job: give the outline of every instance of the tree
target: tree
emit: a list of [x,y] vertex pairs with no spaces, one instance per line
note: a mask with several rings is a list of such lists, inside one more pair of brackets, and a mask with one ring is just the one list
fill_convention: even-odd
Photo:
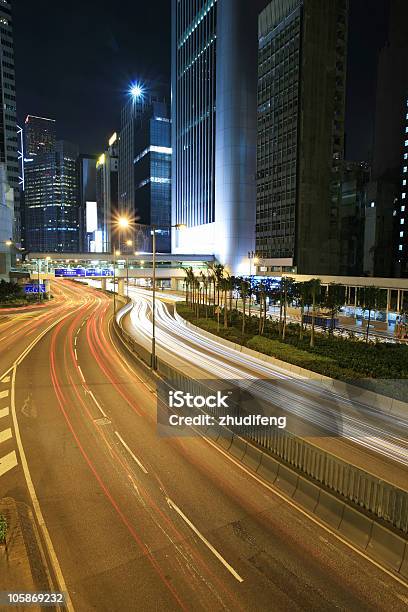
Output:
[[[185,282],[186,290],[186,304],[191,306],[192,308],[193,304],[193,289],[192,285],[193,283],[194,275],[192,267],[189,267],[184,269],[184,273],[186,274]],[[191,294],[190,291],[190,287],[191,289]]]
[[203,298],[205,310],[205,318],[208,318],[208,292],[209,280],[208,275],[201,271],[200,274],[202,280],[203,290]]
[[368,319],[366,333],[366,344],[368,344],[369,336],[369,330],[371,318],[371,310],[378,310],[385,307],[386,303],[386,297],[383,290],[375,286],[367,286],[360,289],[360,295],[362,299],[364,309],[368,309]]
[[284,341],[286,336],[287,314],[287,307],[288,301],[292,301],[294,296],[294,290],[295,286],[294,283],[294,279],[290,277],[282,277],[280,282],[281,286],[281,294],[283,301],[283,325],[281,325],[282,331],[282,338]]
[[345,302],[345,286],[337,283],[330,283],[328,286],[324,301],[324,307],[328,309],[331,317],[330,333],[333,333],[334,327],[334,320],[336,315]]
[[305,305],[308,303],[310,295],[310,288],[308,282],[297,282],[295,285],[295,292],[298,302],[300,306],[301,313],[299,333],[299,340],[301,341],[303,340],[304,322],[304,313]]
[[245,324],[246,304],[246,300],[248,296],[249,290],[249,283],[245,278],[241,278],[240,281],[239,289],[241,297],[243,304],[242,327],[242,335],[244,335],[245,331]]
[[308,281],[308,285],[310,300],[312,307],[312,320],[311,331],[310,346],[312,349],[315,345],[315,321],[316,305],[320,304],[321,300],[321,279],[314,278]]

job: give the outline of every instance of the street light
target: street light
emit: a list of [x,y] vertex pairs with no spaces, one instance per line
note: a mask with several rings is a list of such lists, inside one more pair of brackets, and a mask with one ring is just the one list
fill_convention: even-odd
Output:
[[[120,255],[121,253],[113,243],[112,247],[113,251],[113,305],[114,317],[116,313],[116,277],[115,273],[116,261],[116,257]],[[130,227],[131,223],[130,219],[124,215],[122,215],[113,220],[113,224],[120,230],[128,229]],[[120,238],[119,243],[120,245]]]
[[[129,295],[129,256],[127,252],[126,254],[126,278],[127,288],[126,292],[127,298]],[[132,240],[128,240],[127,239],[126,244],[130,248],[133,244]]]

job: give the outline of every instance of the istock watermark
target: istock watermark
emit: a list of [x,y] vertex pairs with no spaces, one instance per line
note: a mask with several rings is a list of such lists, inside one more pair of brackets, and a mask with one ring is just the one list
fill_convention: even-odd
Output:
[[196,381],[180,376],[177,381],[165,380],[159,383],[158,390],[158,430],[161,435],[170,436],[189,436],[202,434],[204,430],[210,434],[212,430],[220,435],[228,435],[228,431],[244,435],[249,428],[268,431],[273,430],[284,430],[287,426],[288,416],[285,411],[268,404],[255,393],[256,387],[253,380],[249,381],[202,380]]
[[366,390],[341,382],[337,386],[333,381],[328,388],[324,382],[283,377],[270,378],[220,379],[209,379],[195,380],[180,372],[172,378],[161,379],[157,388],[157,419],[159,436],[192,436],[202,434],[204,429],[209,436],[214,431],[220,435],[232,431],[241,436],[259,440],[262,445],[268,445],[273,437],[291,434],[304,438],[323,437],[352,437],[356,439],[365,435],[365,403],[369,398]]

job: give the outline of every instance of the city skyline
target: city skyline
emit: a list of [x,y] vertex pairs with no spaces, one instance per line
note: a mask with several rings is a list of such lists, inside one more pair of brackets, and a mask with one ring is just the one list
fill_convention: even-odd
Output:
[[[77,142],[82,153],[97,154],[104,150],[105,143],[113,131],[118,129],[120,124],[120,110],[128,93],[129,83],[136,80],[153,82],[160,86],[170,83],[170,54],[171,34],[170,1],[160,0],[153,5],[124,2],[121,15],[115,14],[111,5],[98,3],[101,28],[94,33],[85,28],[92,16],[92,2],[82,6],[83,15],[74,22],[82,24],[74,51],[77,55],[70,68],[69,47],[61,40],[47,39],[48,34],[54,30],[60,17],[59,8],[50,0],[43,0],[44,11],[40,14],[28,0],[24,0],[12,9],[20,28],[16,32],[16,60],[18,107],[18,118],[21,123],[27,114],[49,116],[57,120],[60,127],[58,138]],[[375,0],[369,2],[351,0],[349,36],[350,44],[347,71],[346,136],[346,159],[368,160],[372,145],[376,79],[378,55],[387,35],[388,6],[387,0]],[[49,52],[48,44],[57,44],[63,51],[64,72],[54,66],[56,60]],[[127,20],[133,14],[146,25],[136,37]],[[53,74],[52,80],[39,87],[38,80],[48,74]],[[69,76],[74,69],[77,74],[75,81]],[[68,83],[71,88],[67,94],[64,89]],[[62,110],[54,117],[56,107]],[[68,68],[68,79],[63,76]]]

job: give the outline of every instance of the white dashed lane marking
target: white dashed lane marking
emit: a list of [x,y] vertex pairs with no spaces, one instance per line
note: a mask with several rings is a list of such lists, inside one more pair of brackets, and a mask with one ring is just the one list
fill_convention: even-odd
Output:
[[15,450],[9,452],[10,444],[5,444],[14,437],[12,428],[6,425],[11,425],[11,418],[9,405],[9,389],[4,389],[4,385],[10,382],[11,378],[7,375],[0,380],[0,477],[2,476],[18,465],[17,455]]

